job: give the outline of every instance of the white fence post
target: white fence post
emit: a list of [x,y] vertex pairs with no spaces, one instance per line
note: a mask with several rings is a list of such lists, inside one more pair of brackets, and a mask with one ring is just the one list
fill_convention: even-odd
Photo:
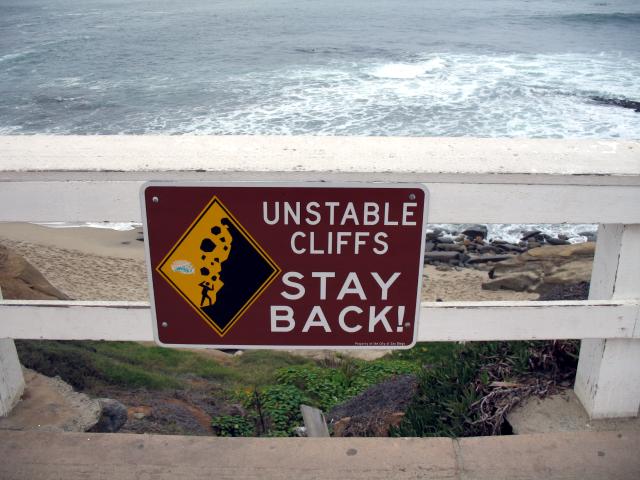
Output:
[[[0,417],[7,415],[19,400],[24,390],[25,384],[20,363],[18,357],[14,342],[10,339],[0,339]],[[0,301],[2,298],[2,293],[0,289]]]
[[[632,339],[590,339],[582,341],[578,369],[574,389],[591,418],[633,417],[638,416],[640,405],[640,340]],[[640,299],[640,225],[604,224],[599,226],[598,237],[590,288],[589,299]]]
[[22,372],[14,342],[10,339],[0,339],[0,416],[6,416],[20,399],[24,390],[25,384]]

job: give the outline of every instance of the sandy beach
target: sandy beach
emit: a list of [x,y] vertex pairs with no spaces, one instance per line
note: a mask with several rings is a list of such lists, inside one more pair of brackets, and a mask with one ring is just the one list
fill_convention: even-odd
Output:
[[[0,228],[0,243],[15,250],[42,272],[53,285],[75,300],[148,300],[147,278],[144,256],[144,242],[136,240],[141,237],[141,229],[122,231],[81,227],[73,228],[53,228],[24,223],[1,223]],[[426,301],[487,301],[510,300],[537,300],[538,294],[503,290],[495,291],[482,290],[481,283],[488,277],[486,272],[467,268],[451,269],[443,272],[430,265],[425,265],[422,298]]]
[[0,227],[0,242],[23,256],[47,278],[49,282],[75,300],[148,300],[147,285],[147,277],[145,267],[143,242],[137,241],[138,235],[136,230],[122,232],[104,229],[84,228],[50,228],[32,224],[14,223],[2,223]]

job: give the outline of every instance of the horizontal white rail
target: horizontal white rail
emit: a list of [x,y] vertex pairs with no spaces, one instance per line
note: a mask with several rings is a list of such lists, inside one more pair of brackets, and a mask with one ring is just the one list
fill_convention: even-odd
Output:
[[[512,340],[610,338],[640,338],[640,301],[558,301],[550,302],[422,302],[418,341],[449,341]],[[152,321],[148,302],[124,302],[42,301],[5,300],[0,303],[0,337],[19,339],[100,340],[153,341]]]
[[33,137],[0,137],[0,205],[12,205],[0,211],[0,221],[141,221],[137,192],[144,180],[285,181],[355,181],[424,182],[430,190],[429,223],[640,223],[640,142],[631,141],[399,138],[319,137],[125,137],[61,137],[37,136]]
[[[600,223],[606,221],[610,223],[640,223],[640,186],[615,187],[611,186],[532,185],[448,183],[425,183],[429,190],[430,200],[428,219],[429,223]],[[48,181],[44,182],[7,182],[0,186],[0,205],[12,205],[7,209],[0,209],[0,221],[28,221],[35,222],[58,221],[78,222],[87,221],[141,222],[141,215],[138,197],[139,189],[143,182],[131,181]],[[399,179],[392,174],[378,176],[377,180],[395,181]],[[284,173],[278,179],[291,181],[294,177]],[[416,176],[413,181],[425,179]]]
[[493,183],[500,178],[521,183],[543,183],[556,182],[568,184],[624,184],[625,180],[637,185],[640,172],[640,142],[617,140],[587,140],[391,137],[259,136],[38,136],[0,136],[0,172],[44,172],[50,179],[63,172],[106,172],[113,176],[123,172],[145,178],[147,172],[243,172],[243,178],[256,172],[291,172],[307,178],[313,172],[336,173],[381,173],[437,176],[437,180],[451,178]]

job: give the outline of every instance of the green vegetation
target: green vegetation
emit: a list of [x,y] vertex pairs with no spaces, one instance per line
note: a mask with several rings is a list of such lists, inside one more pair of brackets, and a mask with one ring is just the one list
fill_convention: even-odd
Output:
[[212,420],[212,424],[214,431],[217,436],[238,437],[250,437],[254,436],[255,427],[253,419],[237,415],[224,415],[216,417]]
[[418,377],[418,391],[401,424],[390,433],[396,436],[441,436],[456,437],[500,434],[503,427],[506,414],[512,406],[526,396],[547,394],[559,383],[573,377],[578,357],[578,342],[484,342],[464,344],[441,344],[437,347],[432,344],[419,345],[412,350],[398,353],[402,358],[430,362],[425,364]]
[[16,341],[22,364],[50,376],[59,376],[79,390],[99,392],[102,387],[155,390],[176,390],[193,388],[196,382],[204,383],[207,391],[230,404],[241,404],[242,414],[216,416],[211,423],[216,434],[226,436],[286,436],[294,434],[294,428],[302,424],[300,405],[304,403],[327,411],[393,375],[416,374],[418,378],[417,393],[402,422],[390,434],[402,436],[463,436],[496,434],[501,432],[506,412],[521,398],[531,395],[544,395],[557,383],[571,379],[577,362],[577,342],[488,342],[461,344],[448,342],[420,344],[409,350],[397,351],[374,362],[342,358],[317,362],[284,352],[264,351],[248,351],[241,355],[221,359],[194,351],[168,349],[131,342]]
[[197,352],[149,346],[133,342],[57,341],[17,341],[16,345],[23,365],[49,376],[59,376],[79,390],[93,390],[102,386],[118,386],[154,390],[186,388],[190,377],[204,379],[221,386],[233,388],[248,385],[260,387],[274,383],[276,369],[297,365],[310,364],[309,360],[282,352],[250,351],[224,364],[219,360]]
[[[236,392],[236,397],[247,411],[247,416],[254,421],[253,435],[284,436],[292,436],[294,428],[302,424],[300,405],[305,404],[317,407],[325,411],[361,393],[371,386],[393,375],[418,372],[419,368],[415,363],[403,360],[385,358],[369,362],[345,358],[339,358],[333,361],[326,361],[315,364],[311,363],[280,368],[275,371],[274,384],[259,388],[244,389]],[[223,416],[213,418],[214,428],[222,434],[230,429],[226,427],[227,423],[235,424],[235,419]]]
[[288,385],[272,385],[264,389],[260,392],[256,390],[254,396],[254,406],[256,409],[257,416],[260,422],[256,433],[263,434],[267,434],[271,436],[289,436],[293,434],[293,428],[302,424],[302,419],[300,405],[308,401],[303,392],[295,387]]
[[398,359],[383,358],[369,362],[351,359],[344,359],[331,366],[299,366],[278,370],[276,377],[279,384],[292,386],[300,390],[307,397],[310,404],[327,411],[346,400],[359,394],[371,386],[376,384],[393,375],[413,373],[418,373],[419,365],[414,362]]
[[315,366],[315,363],[311,360],[284,352],[264,350],[256,350],[252,351],[245,351],[241,356],[234,358],[233,367],[237,374],[236,383],[241,386],[261,387],[276,383],[276,379],[277,371],[282,368],[297,366],[301,368]]

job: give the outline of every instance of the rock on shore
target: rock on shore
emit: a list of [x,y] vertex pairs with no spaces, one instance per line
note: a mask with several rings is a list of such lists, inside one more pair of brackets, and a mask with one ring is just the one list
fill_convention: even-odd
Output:
[[482,289],[488,292],[498,292],[503,290],[548,296],[560,287],[564,288],[570,285],[586,284],[590,281],[595,245],[595,233],[583,232],[579,235],[588,238],[589,242],[572,244],[567,236],[561,235],[553,237],[538,230],[522,231],[519,242],[515,243],[495,238],[488,240],[488,228],[484,225],[471,225],[460,232],[437,228],[426,233],[424,258],[425,264],[435,266],[437,270],[466,270],[473,269],[487,271],[490,277],[482,282]]
[[53,378],[48,377],[29,369],[24,369],[26,387],[24,397],[11,412],[8,416],[0,419],[0,429],[19,430],[30,430],[68,432],[83,432],[88,430],[96,424],[101,414],[101,407],[99,402],[83,393],[77,392],[67,383],[57,377]]
[[372,386],[357,396],[335,407],[326,415],[332,427],[333,436],[340,437],[363,436],[388,436],[390,428],[399,425],[417,389],[417,378],[413,375],[399,375],[388,379],[381,383]]
[[[500,239],[488,239],[488,229],[486,225],[472,225],[460,232],[436,228],[426,234],[424,259],[426,264],[441,266],[468,267],[485,269],[487,265],[491,266],[496,263],[502,262],[526,251],[546,245],[570,245],[569,238],[563,235],[554,237],[537,230],[523,231],[519,242],[513,243]],[[593,235],[590,239],[595,239]]]
[[550,245],[532,249],[497,264],[489,272],[489,279],[483,283],[482,288],[489,290],[506,289],[510,290],[542,293],[556,285],[567,285],[590,281],[595,245],[594,241],[580,244],[568,245]]
[[8,248],[0,244],[0,287],[2,290],[2,294],[5,299],[48,300],[59,300],[68,299],[69,297],[51,285],[43,275],[25,259]]

